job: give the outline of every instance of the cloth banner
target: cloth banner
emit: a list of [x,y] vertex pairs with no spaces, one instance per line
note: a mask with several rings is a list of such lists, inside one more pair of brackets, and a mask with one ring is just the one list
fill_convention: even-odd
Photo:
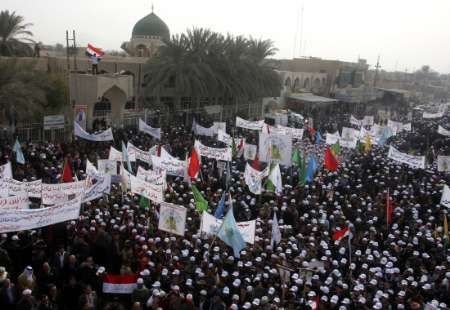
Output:
[[163,190],[167,188],[166,179],[167,174],[165,170],[159,169],[160,171],[147,170],[139,166],[137,172],[136,177],[149,183],[153,184],[157,186],[163,186]]
[[360,127],[363,125],[363,120],[360,120],[356,118],[352,115],[351,114],[350,120],[350,124]]
[[395,135],[401,132],[402,131],[411,131],[411,123],[407,123],[403,124],[402,122],[397,122],[390,120],[388,120],[387,125],[392,131],[393,135]]
[[144,122],[143,120],[139,119],[139,131],[146,133],[159,140],[161,139],[161,129],[159,128],[154,128]]
[[28,209],[29,207],[29,201],[27,193],[21,193],[17,195],[9,197],[1,198],[0,199],[0,211],[7,210],[13,210]]
[[[222,224],[222,220],[217,219],[212,215],[207,212],[203,212],[202,215],[201,232],[210,235],[216,235],[220,228]],[[254,244],[255,239],[256,225],[256,219],[251,221],[239,222],[236,223],[239,231],[241,234],[245,242],[252,244]]]
[[[224,131],[220,129],[218,131],[217,140],[222,142],[226,144],[228,146],[232,146],[233,142],[233,138]],[[245,138],[235,138],[235,145],[237,146],[241,145],[241,141],[245,146]]]
[[252,144],[245,144],[244,147],[244,159],[249,160],[254,160],[256,156],[257,152],[257,146]]
[[438,156],[437,159],[437,168],[439,172],[449,172],[450,170],[450,156]]
[[244,174],[244,179],[249,189],[249,191],[256,195],[260,195],[262,191],[262,180],[269,175],[269,166],[264,169],[265,170],[259,171],[250,166],[247,162]]
[[439,125],[438,128],[438,133],[445,136],[450,137],[450,130],[448,130]]
[[99,198],[103,196],[103,194],[110,194],[111,186],[111,175],[106,175],[98,174],[94,176],[88,176],[86,180],[86,184],[84,193],[82,203],[85,203]]
[[431,119],[442,118],[444,116],[445,112],[446,111],[442,111],[435,113],[423,112],[423,116],[422,114],[423,119]]
[[142,150],[136,147],[132,144],[129,141],[127,144],[127,150],[130,162],[131,161],[133,161],[140,160],[146,163],[151,164],[151,155],[149,152],[145,151]]
[[294,128],[284,126],[280,125],[277,125],[278,133],[288,135],[292,137],[292,139],[301,140],[302,140],[304,132],[304,129]]
[[291,166],[292,142],[292,137],[288,135],[266,134],[261,132],[259,135],[259,158],[261,161],[279,163],[287,166]]
[[127,171],[123,165],[122,163],[120,166],[120,177],[123,188],[130,189],[131,187],[131,173]]
[[350,148],[355,149],[357,144],[358,139],[359,131],[352,128],[344,127],[342,129],[342,134],[340,140],[339,138],[339,142],[342,147]]
[[74,122],[74,135],[81,138],[86,140],[98,142],[105,141],[112,141],[114,140],[112,131],[112,127],[100,133],[96,134],[90,134],[85,131],[77,122]]
[[411,167],[414,168],[418,168],[425,169],[425,156],[416,156],[403,153],[399,151],[395,148],[392,146],[390,146],[388,154],[388,158],[389,158],[395,161],[406,164]]
[[363,121],[362,119],[362,124],[365,126],[372,126],[374,123],[374,116],[364,116]]
[[103,280],[103,284],[102,288],[104,293],[117,294],[132,294],[137,287],[137,275],[115,275],[107,274]]
[[444,185],[443,193],[441,199],[440,204],[445,206],[449,208],[450,208],[450,188],[446,185]]
[[262,130],[262,128],[264,124],[264,120],[256,121],[250,121],[243,119],[239,117],[236,117],[236,127],[239,127],[252,130],[258,130],[258,131]]
[[164,231],[181,236],[184,236],[185,230],[187,209],[183,206],[169,203],[162,202],[160,206],[159,218],[158,229]]
[[217,160],[230,161],[232,160],[232,151],[231,147],[222,148],[218,148],[210,147],[203,145],[199,140],[195,140],[194,146],[197,150],[199,154],[200,155],[208,158],[212,158]]
[[80,196],[84,193],[85,187],[85,181],[83,180],[81,181],[68,183],[48,184],[42,183],[42,204],[50,205],[62,203],[66,202],[72,199],[72,196]]
[[172,159],[155,156],[151,155],[153,170],[158,170],[158,169],[166,171],[167,175],[176,176],[184,178],[186,173],[187,168],[186,161],[184,161],[173,158]]
[[122,162],[123,160],[122,152],[118,151],[118,150],[111,146],[110,149],[109,155],[108,159],[117,161]]
[[0,222],[0,233],[4,233],[34,229],[70,220],[78,219],[81,203],[81,196],[79,196],[74,199],[66,202],[49,207],[36,209],[21,209],[17,210],[13,209],[8,209],[2,210],[0,207],[0,218],[2,219]]
[[0,179],[0,197],[17,196],[24,193],[31,198],[41,198],[42,188],[42,180],[38,180],[29,182],[23,182],[12,179]]
[[226,132],[226,122],[213,122],[213,126],[214,128],[215,134],[218,134],[218,131],[221,130],[224,132]]
[[114,160],[103,160],[99,159],[98,162],[98,172],[101,174],[105,174],[113,176],[113,175],[117,175],[117,162]]
[[326,133],[326,143],[327,145],[331,145],[335,144],[340,140],[340,136],[338,131],[335,133]]
[[368,130],[363,127],[361,127],[361,129],[359,132],[359,140],[364,141],[365,141],[367,135],[368,136],[369,136],[373,145],[377,145],[380,137],[378,134],[378,125],[374,125],[376,126],[372,126],[371,130]]
[[9,162],[5,164],[0,166],[0,180],[5,179],[13,179],[12,170],[11,162]]
[[195,122],[197,121],[193,120],[193,124],[192,126],[193,132],[197,135],[209,136],[212,137],[216,133],[217,129],[213,126],[212,126],[208,128],[202,126]]
[[131,191],[136,194],[140,195],[156,203],[160,203],[163,202],[163,187],[152,184],[138,178],[131,174],[130,175],[130,179]]
[[98,174],[98,171],[96,167],[87,159],[86,160],[86,171],[85,171],[87,176],[92,176]]

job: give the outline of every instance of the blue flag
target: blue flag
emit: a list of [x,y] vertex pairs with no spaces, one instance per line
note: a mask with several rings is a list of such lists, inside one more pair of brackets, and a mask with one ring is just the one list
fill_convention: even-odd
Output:
[[21,164],[25,164],[25,160],[24,155],[21,149],[21,146],[18,139],[17,137],[13,148],[13,152],[17,153],[16,154],[16,162]]
[[222,196],[219,202],[218,207],[216,210],[214,215],[217,219],[221,219],[223,217],[225,206],[225,198],[226,194],[227,193],[223,192]]
[[322,139],[322,138],[319,131],[317,131],[316,134],[316,140],[315,138],[316,142],[315,140],[316,144],[317,144],[321,143]]
[[386,143],[387,139],[394,135],[393,134],[391,128],[387,127],[386,127],[382,129],[381,137],[379,139],[378,144],[382,146]]
[[246,245],[244,240],[238,228],[233,214],[233,209],[231,205],[230,208],[225,217],[223,223],[218,232],[217,236],[224,242],[229,246],[233,248],[234,256],[240,259],[240,252]]
[[315,172],[316,172],[318,166],[317,161],[314,155],[310,155],[309,157],[307,170],[306,173],[306,181],[307,183],[311,183],[313,181]]
[[127,165],[128,172],[131,172],[132,174],[132,169],[128,154],[128,152],[124,142],[122,140],[122,151],[123,161],[126,161]]

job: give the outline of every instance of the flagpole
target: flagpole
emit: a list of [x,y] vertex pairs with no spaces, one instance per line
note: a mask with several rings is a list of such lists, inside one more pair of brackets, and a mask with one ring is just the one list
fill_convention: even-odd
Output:
[[386,207],[386,226],[387,224],[386,229],[387,233],[389,233],[389,186],[387,190]]

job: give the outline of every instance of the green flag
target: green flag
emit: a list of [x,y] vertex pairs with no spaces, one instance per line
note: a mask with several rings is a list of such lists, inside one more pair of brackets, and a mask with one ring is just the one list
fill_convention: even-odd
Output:
[[299,167],[301,166],[301,157],[299,152],[297,148],[295,149],[294,150],[294,151],[292,155],[292,162],[294,166]]
[[195,185],[192,185],[192,191],[194,198],[195,204],[198,211],[202,213],[202,212],[207,210],[208,208],[208,204],[207,199],[206,201],[198,190]]
[[142,196],[140,197],[139,206],[144,209],[148,209],[150,208],[150,204],[148,199],[146,197]]
[[339,155],[340,155],[341,151],[341,147],[340,146],[339,141],[337,142],[330,147],[331,150],[334,156]]
[[306,185],[306,180],[307,172],[305,160],[303,155],[303,157],[301,163],[298,169],[298,185],[302,186]]

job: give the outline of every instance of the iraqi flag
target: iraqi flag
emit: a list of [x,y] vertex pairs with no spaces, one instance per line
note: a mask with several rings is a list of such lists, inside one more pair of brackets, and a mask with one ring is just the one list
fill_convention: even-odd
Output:
[[350,235],[350,231],[349,227],[346,227],[340,230],[335,231],[332,236],[333,241],[339,241],[345,237]]
[[136,282],[137,282],[137,275],[113,275],[109,274],[104,277],[103,284],[103,293],[120,294],[131,294],[137,286]]
[[104,56],[105,53],[103,52],[101,48],[94,47],[93,45],[89,44],[88,45],[86,49],[86,55],[89,57],[91,57],[95,55],[100,58]]

